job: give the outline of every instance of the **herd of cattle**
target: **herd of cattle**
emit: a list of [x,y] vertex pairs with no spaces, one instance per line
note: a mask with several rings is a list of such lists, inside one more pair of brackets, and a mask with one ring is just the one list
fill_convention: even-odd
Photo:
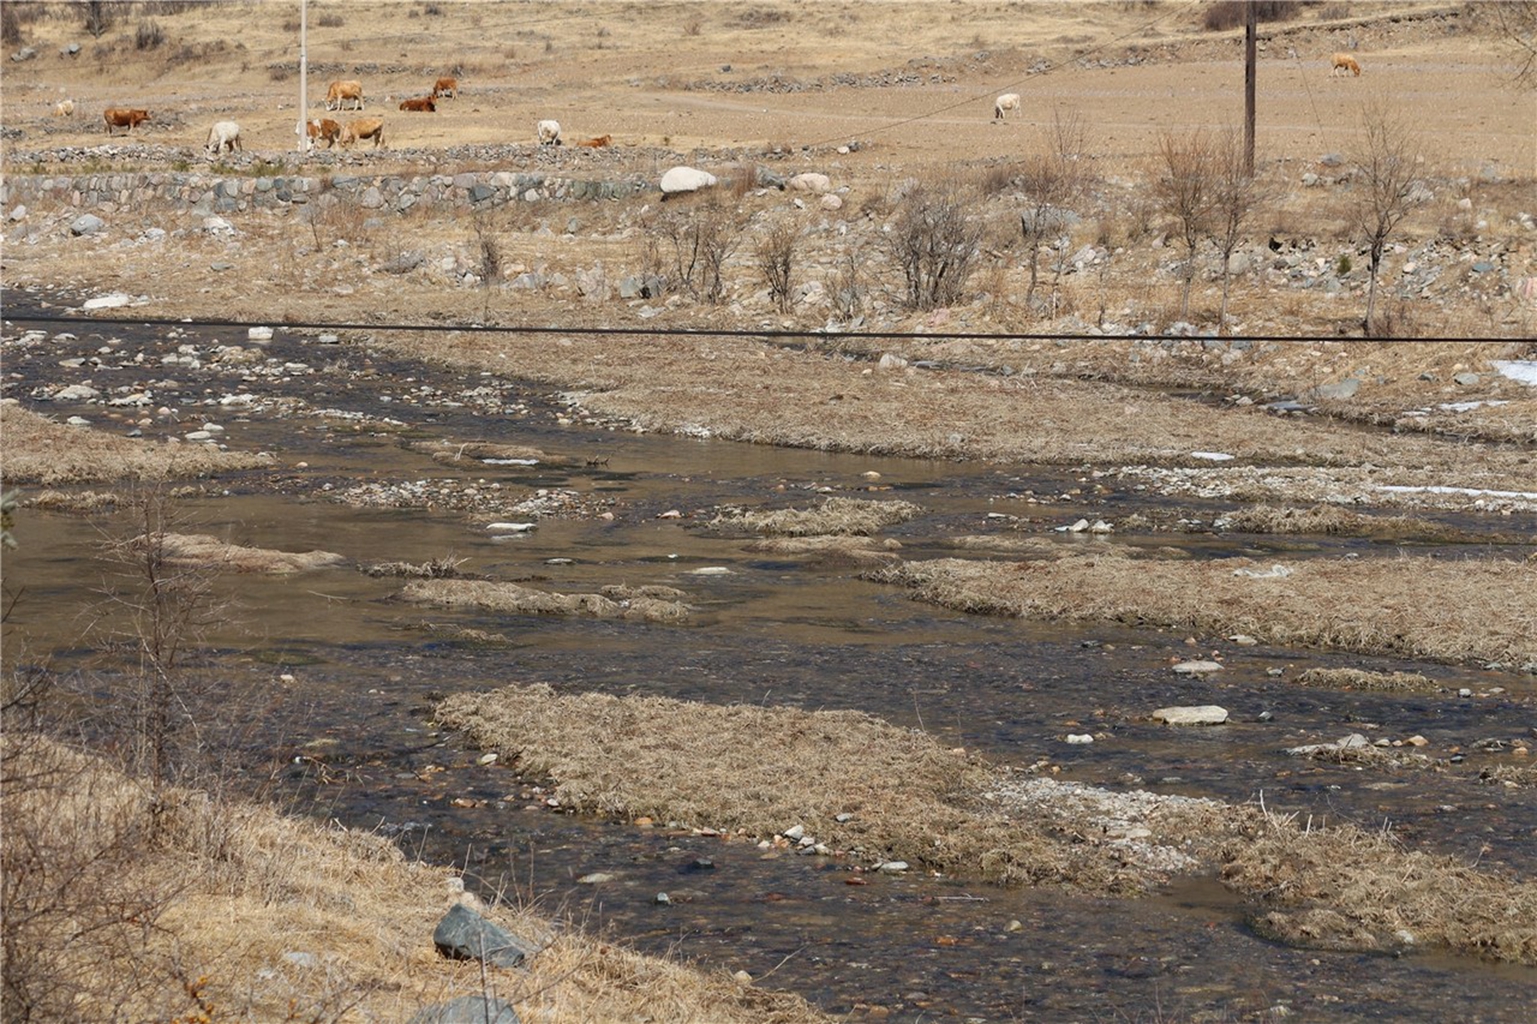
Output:
[[[359,118],[344,124],[327,117],[319,117],[306,121],[307,147],[312,148],[322,142],[329,148],[337,144],[348,147],[360,141],[372,140],[375,149],[383,144],[384,119],[380,117]],[[337,80],[329,84],[324,105],[327,111],[353,110],[360,113],[364,110],[363,84],[356,80]],[[458,98],[459,85],[456,77],[439,77],[427,95],[401,100],[400,111],[434,113],[440,98]],[[210,129],[205,148],[210,155],[242,149],[239,125],[233,121],[218,121]],[[150,120],[149,110],[140,108],[108,107],[103,114],[108,136],[120,127],[131,133],[135,126]],[[535,124],[535,137],[540,146],[563,146],[560,122],[543,118]],[[1330,74],[1361,75],[1360,65],[1352,55],[1343,52],[1332,54]],[[1021,96],[1016,93],[1004,93],[995,99],[994,120],[1004,120],[1009,112],[1021,110]],[[599,148],[611,145],[611,137],[606,134],[575,143],[580,146]],[[57,104],[54,111],[57,116],[73,117],[75,111],[75,100],[67,99]]]
[[[354,119],[344,124],[329,117],[322,116],[305,121],[308,148],[324,143],[328,149],[338,144],[345,147],[370,139],[375,149],[383,144],[384,119],[378,116]],[[361,113],[364,108],[363,84],[355,80],[339,80],[329,83],[324,104],[326,111],[352,110]],[[459,97],[459,83],[455,77],[439,77],[428,95],[402,100],[398,109],[407,112],[436,112],[438,99]],[[211,156],[243,149],[238,122],[218,121],[210,129],[204,148]],[[107,135],[120,128],[131,134],[134,127],[151,120],[148,109],[113,106],[103,112]],[[542,118],[535,126],[535,138],[540,145],[563,145],[561,125],[556,121]],[[575,145],[596,148],[611,146],[611,136],[606,134],[580,142]],[[75,112],[75,100],[68,99],[56,104],[54,114],[71,118]]]

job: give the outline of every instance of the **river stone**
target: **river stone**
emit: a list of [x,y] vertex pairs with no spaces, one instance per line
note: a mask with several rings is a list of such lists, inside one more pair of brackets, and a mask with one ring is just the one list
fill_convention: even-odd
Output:
[[820,195],[830,192],[832,188],[831,180],[827,175],[814,172],[804,172],[795,175],[788,180],[787,184],[790,189],[800,191],[805,191]]
[[1213,725],[1224,724],[1228,719],[1228,711],[1223,707],[1212,705],[1202,706],[1168,707],[1154,711],[1152,717],[1156,721],[1162,721],[1171,725]]
[[408,1024],[519,1024],[520,1020],[512,1005],[502,1000],[482,994],[457,997],[452,1000],[422,1008],[409,1018]]
[[87,213],[79,216],[71,223],[70,228],[71,233],[76,236],[90,235],[101,231],[105,226],[105,222],[93,214]]
[[1220,670],[1223,666],[1218,662],[1206,660],[1184,661],[1171,667],[1176,674],[1197,676]]
[[1476,386],[1479,382],[1479,375],[1471,372],[1462,372],[1454,375],[1452,379],[1456,383],[1463,386]]
[[684,166],[678,166],[670,169],[662,175],[660,182],[660,190],[666,194],[689,192],[716,185],[718,179],[712,174],[695,168]]
[[1359,379],[1352,377],[1336,383],[1319,385],[1313,392],[1313,397],[1320,400],[1342,400],[1352,398],[1357,392],[1361,383]]
[[461,904],[455,904],[441,919],[433,934],[433,941],[440,954],[448,958],[461,960],[480,959],[497,966],[516,967],[535,950],[522,946],[517,939],[473,910]]

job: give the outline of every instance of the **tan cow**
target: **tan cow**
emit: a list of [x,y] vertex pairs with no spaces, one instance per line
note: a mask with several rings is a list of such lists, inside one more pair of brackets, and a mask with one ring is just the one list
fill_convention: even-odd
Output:
[[1337,52],[1332,55],[1331,77],[1342,72],[1356,76],[1361,75],[1361,69],[1357,60],[1348,53]]
[[339,80],[329,83],[325,105],[326,110],[338,110],[343,109],[343,102],[350,102],[354,105],[348,109],[364,110],[362,82],[354,80]]
[[611,137],[608,133],[604,135],[592,138],[575,143],[575,145],[580,147],[597,148],[607,147],[611,145]]
[[436,112],[436,105],[432,96],[407,99],[399,103],[399,109],[403,111],[420,112]]
[[382,130],[384,122],[382,116],[351,121],[343,131],[340,141],[345,148],[363,139],[373,139],[375,149],[382,145]]
[[457,98],[458,84],[456,77],[439,77],[436,82],[431,94],[433,98],[446,96]]
[[148,110],[137,108],[128,108],[108,107],[103,114],[107,134],[112,135],[114,128],[125,128],[130,135],[134,127],[149,120],[150,116]]
[[327,118],[310,119],[306,123],[306,133],[312,147],[319,141],[324,141],[329,150],[340,138],[342,134],[342,127],[337,121]]

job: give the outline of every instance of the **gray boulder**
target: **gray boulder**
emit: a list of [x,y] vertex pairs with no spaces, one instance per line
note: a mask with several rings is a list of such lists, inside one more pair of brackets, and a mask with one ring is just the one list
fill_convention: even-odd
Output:
[[422,1008],[409,1018],[408,1024],[519,1024],[519,1018],[511,1004],[487,995],[478,994],[458,997],[452,1000]]
[[70,228],[71,233],[76,236],[82,236],[96,233],[105,228],[105,222],[93,214],[86,213],[79,216],[71,223]]
[[525,945],[508,933],[473,910],[461,904],[456,904],[441,919],[434,932],[433,941],[440,954],[448,958],[465,960],[476,959],[498,966],[515,967],[537,950]]

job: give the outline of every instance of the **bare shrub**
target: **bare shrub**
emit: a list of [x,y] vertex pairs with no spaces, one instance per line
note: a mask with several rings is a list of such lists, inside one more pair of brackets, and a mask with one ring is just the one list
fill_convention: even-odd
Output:
[[[725,292],[724,267],[741,237],[730,212],[717,198],[711,197],[691,207],[669,211],[658,215],[648,227],[647,234],[659,238],[666,248],[672,283],[687,290],[694,299],[717,304],[723,300]],[[656,252],[658,260],[665,254]]]
[[755,254],[758,270],[769,287],[771,300],[779,312],[787,312],[791,306],[795,249],[798,233],[793,222],[786,220],[777,221],[768,231],[759,234]]
[[1376,297],[1381,260],[1389,238],[1411,210],[1418,186],[1414,156],[1415,138],[1401,115],[1379,101],[1363,109],[1361,134],[1357,144],[1358,150],[1351,221],[1359,238],[1369,251],[1369,285],[1364,327],[1367,335],[1375,335],[1386,326],[1375,321]]
[[861,264],[858,258],[853,252],[845,251],[839,257],[831,283],[830,291],[834,308],[841,318],[851,319],[859,315],[863,309],[865,290],[861,273]]
[[920,183],[898,201],[897,213],[890,232],[882,236],[885,247],[902,271],[905,282],[904,304],[911,310],[927,310],[959,303],[980,252],[982,225],[973,214],[972,206],[958,186],[948,183]]
[[7,4],[0,7],[0,41],[9,46],[18,44],[22,41],[21,23],[16,11],[17,4]]
[[1075,113],[1065,116],[1058,110],[1045,148],[1026,157],[1018,169],[1018,180],[1026,196],[1026,205],[1020,216],[1021,231],[1029,256],[1030,281],[1026,297],[1027,306],[1033,303],[1038,283],[1040,251],[1048,238],[1055,238],[1064,232],[1071,216],[1066,206],[1081,195],[1087,184],[1087,176],[1084,170],[1085,130],[1081,120]]
[[1212,154],[1212,168],[1213,174],[1209,236],[1219,252],[1222,289],[1218,320],[1218,334],[1226,333],[1232,256],[1242,238],[1244,229],[1269,199],[1270,192],[1261,181],[1247,171],[1243,138],[1239,132],[1229,129],[1215,142]]
[[152,19],[142,19],[137,26],[134,39],[135,50],[143,51],[158,48],[165,41],[165,35],[159,24]]
[[331,12],[320,15],[317,20],[317,24],[322,27],[342,27],[345,23],[344,19],[339,13]]
[[99,38],[111,28],[113,22],[112,5],[103,0],[81,0],[80,5],[82,21],[82,27],[94,37]]
[[1180,136],[1166,130],[1159,139],[1151,190],[1161,212],[1173,220],[1176,232],[1185,250],[1180,318],[1188,317],[1190,291],[1196,269],[1196,251],[1208,228],[1212,214],[1217,174],[1215,144],[1203,129],[1194,129]]
[[1482,5],[1484,9],[1492,12],[1507,51],[1513,60],[1514,70],[1510,78],[1518,88],[1537,91],[1537,0],[1508,0],[1498,4]]
[[1224,31],[1245,25],[1245,8],[1251,6],[1256,7],[1256,21],[1287,21],[1296,17],[1303,6],[1300,0],[1221,0],[1207,7],[1202,19],[1202,26],[1209,31]]

